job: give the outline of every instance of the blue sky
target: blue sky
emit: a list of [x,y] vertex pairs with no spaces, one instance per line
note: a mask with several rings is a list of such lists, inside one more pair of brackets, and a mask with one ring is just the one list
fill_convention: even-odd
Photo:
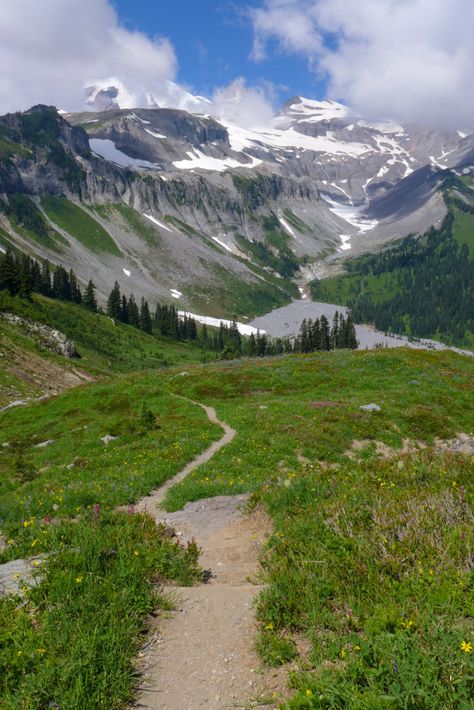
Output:
[[188,86],[196,93],[210,96],[215,88],[228,84],[236,78],[243,76],[251,86],[271,81],[276,93],[276,102],[281,102],[294,95],[302,95],[317,98],[325,97],[325,83],[309,70],[306,57],[281,53],[275,45],[271,48],[266,59],[257,62],[251,59],[253,36],[251,24],[244,16],[243,7],[252,3],[233,2],[229,0],[113,0],[121,22],[128,30],[139,30],[152,38],[158,35],[168,37],[174,46],[179,64],[178,82]]

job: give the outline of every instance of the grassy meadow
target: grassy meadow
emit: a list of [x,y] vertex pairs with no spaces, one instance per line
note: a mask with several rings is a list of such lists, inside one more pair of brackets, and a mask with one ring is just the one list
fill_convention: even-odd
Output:
[[[271,514],[275,530],[261,558],[267,587],[258,600],[259,637],[256,645],[264,662],[276,666],[293,660],[289,681],[293,695],[282,707],[338,709],[471,708],[474,695],[473,562],[474,534],[472,458],[444,451],[439,441],[474,432],[474,360],[448,352],[428,352],[402,349],[327,353],[204,364],[118,376],[68,392],[56,398],[2,414],[2,439],[10,445],[0,449],[1,493],[0,526],[8,544],[1,561],[42,553],[41,584],[19,598],[0,602],[0,696],[6,708],[77,707],[119,708],[130,698],[135,680],[133,660],[150,611],[169,606],[152,582],[171,578],[187,585],[200,579],[196,549],[178,547],[144,515],[114,512],[117,505],[131,504],[174,473],[222,434],[199,409],[175,394],[216,407],[218,415],[238,431],[234,440],[167,494],[166,509],[176,510],[190,500],[249,491]],[[374,402],[382,411],[365,413],[359,407]],[[119,437],[105,446],[100,438],[107,434]],[[37,449],[37,444],[51,439],[53,443]]]

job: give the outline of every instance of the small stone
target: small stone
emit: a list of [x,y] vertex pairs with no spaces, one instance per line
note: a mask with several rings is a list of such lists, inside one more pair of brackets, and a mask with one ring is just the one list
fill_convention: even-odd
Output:
[[118,437],[108,434],[102,437],[101,436],[101,441],[105,444],[103,445],[108,445],[109,443],[118,439]]
[[265,410],[269,408],[265,405],[260,405],[260,407],[258,407],[262,410]]
[[36,445],[35,444],[35,448],[44,448],[49,446],[54,443],[54,440],[52,439],[48,440],[47,440]]
[[360,406],[359,409],[363,411],[370,412],[377,412],[381,411],[381,407],[378,405],[374,403],[370,403],[370,404]]
[[417,380],[410,380],[408,384],[410,385],[419,386],[421,383]]
[[66,466],[67,471],[68,470],[70,470],[74,468],[74,463],[72,463]]

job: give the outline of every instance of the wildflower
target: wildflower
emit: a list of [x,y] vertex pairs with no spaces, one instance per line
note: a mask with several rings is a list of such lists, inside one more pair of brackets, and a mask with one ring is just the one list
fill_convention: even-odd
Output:
[[92,508],[93,515],[96,519],[99,517],[100,513],[100,504],[94,504]]
[[83,580],[83,576],[77,576],[75,579],[75,580],[77,584],[81,584]]
[[33,547],[38,543],[38,539],[36,539],[32,541],[31,546],[32,547]]
[[265,628],[268,630],[273,630],[273,628],[274,628],[272,623],[270,622],[271,623],[267,624]]
[[462,652],[470,654],[472,651],[472,644],[471,642],[467,642],[463,640],[460,644],[460,649]]
[[307,690],[306,688],[306,696],[308,697],[312,697],[313,695],[313,694],[312,690],[308,688]]
[[361,649],[360,645],[356,644],[354,647],[354,650],[357,652],[359,652]]
[[46,649],[42,648],[38,648],[37,650],[36,648],[36,653],[40,654],[38,655],[43,655],[46,651]]
[[17,655],[18,657],[22,655],[23,652],[21,650],[17,652]]
[[343,660],[345,658],[346,654],[347,653],[345,649],[342,649],[340,652],[340,656]]
[[138,552],[140,551],[134,550],[133,554],[135,555],[133,556],[139,556],[140,553]]

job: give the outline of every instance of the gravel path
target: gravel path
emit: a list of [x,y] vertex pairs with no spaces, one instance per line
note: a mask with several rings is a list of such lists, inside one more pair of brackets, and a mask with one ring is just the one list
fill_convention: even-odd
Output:
[[273,671],[263,671],[254,648],[256,630],[253,602],[259,590],[259,558],[261,548],[271,531],[269,518],[262,510],[255,510],[250,514],[243,512],[249,496],[221,496],[188,504],[180,511],[168,514],[158,508],[168,489],[210,458],[233,439],[236,432],[224,422],[219,421],[213,408],[194,403],[205,410],[210,420],[223,428],[225,434],[165,485],[140,502],[138,509],[147,511],[160,521],[174,527],[181,541],[194,539],[201,549],[200,564],[213,575],[207,584],[190,588],[169,588],[176,600],[176,612],[154,620],[148,642],[141,653],[142,679],[135,708],[159,710],[219,710],[248,707],[258,700],[260,708],[276,707],[276,702],[269,705],[259,703],[263,697],[277,698],[282,675]]

